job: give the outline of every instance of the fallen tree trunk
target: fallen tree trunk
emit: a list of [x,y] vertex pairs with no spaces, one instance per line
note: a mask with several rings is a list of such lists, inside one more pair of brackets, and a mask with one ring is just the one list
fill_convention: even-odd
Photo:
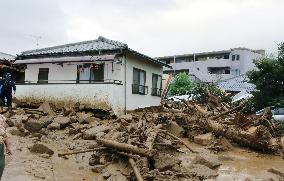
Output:
[[99,147],[97,148],[91,149],[78,151],[70,152],[62,153],[58,153],[58,157],[60,157],[70,155],[83,153],[92,152],[100,150],[104,150],[108,148],[104,147]]
[[193,153],[198,153],[192,149],[187,143],[178,137],[164,130],[161,130],[159,131],[177,140],[186,147]]
[[214,120],[220,117],[228,114],[240,109],[245,105],[243,104],[241,104],[229,110],[223,112],[215,116],[214,116],[210,118]]
[[218,136],[222,136],[232,140],[233,141],[241,145],[247,146],[251,148],[265,152],[272,153],[276,153],[281,152],[281,145],[274,137],[273,139],[271,135],[269,132],[266,128],[267,127],[261,126],[253,127],[247,131],[245,131],[239,128],[233,126],[221,124],[216,121],[209,119],[207,120],[201,120],[200,123],[203,128],[209,132],[211,132]]
[[137,181],[143,181],[143,179],[136,165],[135,161],[131,158],[129,158],[129,162],[132,168],[137,179]]
[[149,150],[141,148],[139,148],[130,144],[122,143],[117,142],[115,141],[104,139],[99,139],[98,137],[97,141],[98,143],[103,145],[107,147],[113,148],[121,151],[130,152],[141,156],[148,157],[148,158],[153,156],[153,152]]
[[149,150],[152,150],[153,148],[154,143],[159,132],[162,127],[162,125],[160,124],[154,127],[154,131],[150,133],[146,141],[145,146],[148,147]]

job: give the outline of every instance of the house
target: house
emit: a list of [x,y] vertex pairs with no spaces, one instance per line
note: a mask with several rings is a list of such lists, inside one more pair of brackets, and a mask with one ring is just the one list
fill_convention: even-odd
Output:
[[23,74],[23,70],[20,69],[16,67],[13,67],[13,62],[14,62],[16,57],[12,55],[6,53],[0,52],[0,76],[2,79],[7,72],[11,73],[16,80],[20,80],[21,75]]
[[255,67],[253,60],[264,56],[265,52],[264,50],[253,50],[246,48],[233,48],[228,50],[199,53],[179,55],[172,56],[158,57],[157,59],[171,65],[174,69],[169,69],[165,67],[164,73],[173,73],[186,72],[189,76],[190,79],[196,82],[216,82],[234,77],[240,75],[244,74],[250,70],[254,69]]
[[248,82],[248,77],[245,75],[239,75],[239,76],[218,82],[217,85],[217,86],[225,91],[233,94],[232,101],[235,102],[239,100],[248,98],[252,96],[251,92],[255,91],[256,86],[253,84]]
[[126,44],[108,39],[100,36],[98,39],[94,40],[75,43],[28,51],[23,52],[16,57],[15,65],[20,66],[25,66],[25,81],[17,84],[17,99],[30,99],[45,100],[55,102],[71,102],[69,101],[79,102],[104,109],[108,109],[112,108],[116,114],[124,114],[127,110],[131,110],[151,106],[156,106],[160,104],[161,97],[161,93],[163,66],[169,67],[169,65],[133,50],[129,48]]

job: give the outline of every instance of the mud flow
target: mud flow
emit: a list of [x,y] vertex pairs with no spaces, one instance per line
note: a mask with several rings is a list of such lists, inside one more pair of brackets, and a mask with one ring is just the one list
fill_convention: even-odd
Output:
[[159,107],[153,107],[137,110],[125,115],[117,116],[110,110],[105,110],[86,107],[77,103],[73,105],[58,105],[46,102],[30,107],[22,104],[14,105],[12,110],[4,109],[2,113],[7,119],[8,130],[12,144],[13,156],[6,156],[6,165],[2,181],[35,181],[39,180],[56,181],[75,181],[83,180],[88,181],[103,180],[114,181],[157,180],[186,181],[215,180],[219,181],[232,180],[284,180],[283,135],[277,123],[272,120],[268,110],[263,116],[253,116],[242,113],[242,104],[230,105],[222,103],[217,98],[205,104],[199,104],[187,101],[181,102],[165,102]]

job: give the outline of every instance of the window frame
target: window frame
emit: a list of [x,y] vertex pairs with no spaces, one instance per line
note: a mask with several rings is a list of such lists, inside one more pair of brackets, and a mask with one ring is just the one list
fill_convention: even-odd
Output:
[[[152,83],[151,96],[156,96],[161,97],[162,91],[162,76],[158,74],[152,73]],[[157,81],[155,85],[154,82],[154,77],[157,77]],[[158,85],[159,79],[160,77],[161,83],[160,81],[160,85]],[[156,86],[155,88],[154,85]]]
[[[148,93],[148,86],[146,86],[146,80],[147,74],[146,76],[146,71],[138,68],[133,67],[132,83],[132,94],[147,95]],[[144,74],[144,85],[140,85],[141,77],[140,78],[141,72],[145,73]],[[136,70],[138,73],[138,84],[134,82],[134,76]]]
[[[38,79],[37,83],[40,84],[47,84],[48,83],[49,73],[49,68],[39,68],[38,75]],[[40,77],[40,73],[46,73],[47,71],[47,80],[41,80]]]

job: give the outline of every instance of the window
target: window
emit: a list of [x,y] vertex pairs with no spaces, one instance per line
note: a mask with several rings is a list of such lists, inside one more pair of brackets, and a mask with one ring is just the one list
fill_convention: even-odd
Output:
[[135,94],[139,94],[144,95],[148,94],[148,88],[149,87],[145,86],[146,82],[146,72],[143,70],[135,68],[133,68],[133,76],[132,93]]
[[39,68],[38,79],[38,83],[48,83],[48,80],[49,68]]
[[225,74],[230,74],[230,70],[226,69],[225,72]]
[[240,55],[236,55],[236,60],[239,60],[240,59]]
[[232,61],[239,60],[240,59],[240,55],[232,55]]
[[103,82],[104,80],[104,64],[85,64],[81,65],[78,65],[77,70],[77,83],[86,83]]
[[235,69],[232,71],[233,75],[237,76],[240,75],[240,70],[239,69]]
[[229,59],[229,54],[225,54],[227,55],[224,55],[224,59]]
[[153,74],[152,75],[152,88],[151,95],[154,96],[161,96],[162,88],[162,77],[161,75]]

